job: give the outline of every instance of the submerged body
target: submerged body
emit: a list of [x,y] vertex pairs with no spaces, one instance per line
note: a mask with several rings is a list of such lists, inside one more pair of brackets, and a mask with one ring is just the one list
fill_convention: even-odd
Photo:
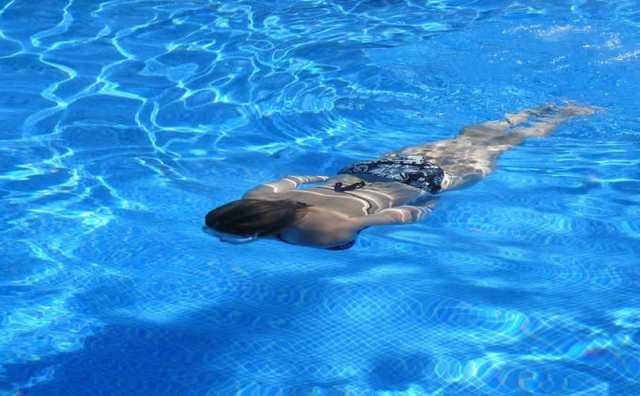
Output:
[[[205,219],[206,225],[223,237],[231,235],[247,240],[257,237],[272,237],[289,243],[333,249],[350,247],[361,230],[373,225],[410,223],[421,220],[430,213],[441,192],[468,185],[491,173],[500,154],[521,143],[527,138],[546,135],[562,122],[579,115],[593,114],[592,109],[575,105],[566,105],[561,107],[551,106],[526,110],[497,121],[491,121],[464,128],[459,135],[452,139],[406,148],[384,155],[378,160],[355,163],[345,168],[336,176],[291,176],[258,186],[245,194],[242,200],[236,201],[210,212]],[[297,189],[301,184],[318,183],[310,188]],[[259,206],[264,209],[254,210]]]

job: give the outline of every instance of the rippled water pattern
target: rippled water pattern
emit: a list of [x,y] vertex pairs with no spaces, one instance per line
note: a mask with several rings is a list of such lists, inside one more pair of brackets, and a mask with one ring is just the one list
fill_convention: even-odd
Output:
[[[378,393],[412,395],[640,395],[640,109],[640,5],[637,1],[369,0],[178,1],[2,0],[0,8],[0,233],[0,393],[10,395],[368,395]],[[261,182],[290,174],[331,174],[354,159],[366,159],[403,146],[453,137],[461,127],[526,107],[568,99],[604,108],[597,115],[572,121],[547,138],[532,140],[501,157],[496,173],[470,188],[443,194],[433,215],[421,224],[367,229],[353,249],[327,252],[263,240],[241,247],[220,242],[200,231],[204,213]]]

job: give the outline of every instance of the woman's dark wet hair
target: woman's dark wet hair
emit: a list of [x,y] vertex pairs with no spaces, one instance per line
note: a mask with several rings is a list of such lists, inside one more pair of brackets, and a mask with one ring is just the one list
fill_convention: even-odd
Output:
[[206,226],[219,232],[243,236],[266,236],[275,235],[294,222],[297,217],[303,215],[305,209],[311,205],[300,202],[288,200],[277,200],[273,201],[252,199],[241,199],[224,205],[209,212],[205,218]]

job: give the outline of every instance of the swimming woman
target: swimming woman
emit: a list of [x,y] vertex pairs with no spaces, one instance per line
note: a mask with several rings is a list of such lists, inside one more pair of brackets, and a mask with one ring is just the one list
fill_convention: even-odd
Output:
[[[228,203],[209,212],[205,217],[206,230],[214,233],[226,241],[239,243],[261,238],[273,238],[289,243],[331,249],[346,249],[354,244],[358,233],[369,226],[391,224],[405,224],[421,220],[430,213],[439,194],[444,191],[466,186],[483,178],[494,170],[497,158],[504,152],[521,143],[528,138],[545,136],[554,130],[559,124],[576,116],[593,114],[593,109],[573,104],[566,104],[561,106],[549,105],[543,107],[524,110],[516,114],[507,114],[504,120],[490,121],[466,127],[455,138],[406,148],[382,155],[378,160],[356,162],[340,170],[337,176],[290,176],[258,186],[247,192],[242,199]],[[312,188],[297,189],[301,184],[316,183]]]

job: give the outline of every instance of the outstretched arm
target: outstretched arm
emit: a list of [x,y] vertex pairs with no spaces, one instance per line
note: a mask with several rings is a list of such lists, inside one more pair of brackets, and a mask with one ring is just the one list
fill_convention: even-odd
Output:
[[276,194],[288,191],[297,188],[299,185],[309,183],[315,183],[325,181],[330,178],[326,176],[288,176],[281,179],[260,185],[252,189],[245,194],[243,198],[258,198],[267,194]]
[[407,205],[384,209],[377,213],[370,215],[357,218],[358,225],[362,228],[375,225],[407,224],[420,221],[430,214],[435,205],[435,201],[431,201],[422,206],[415,206]]

